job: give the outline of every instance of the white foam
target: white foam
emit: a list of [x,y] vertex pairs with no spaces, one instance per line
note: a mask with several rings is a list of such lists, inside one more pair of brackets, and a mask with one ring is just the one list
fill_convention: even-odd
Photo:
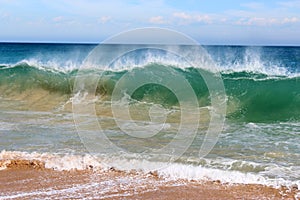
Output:
[[235,61],[233,64],[232,61],[236,56],[235,54],[228,56],[226,61],[222,60],[226,58],[227,57],[221,58],[222,65],[221,63],[217,63],[218,67],[221,71],[225,73],[240,72],[256,73],[263,74],[270,76],[277,76],[296,77],[300,76],[300,74],[298,73],[294,73],[290,71],[280,63],[275,63],[277,62],[273,61],[272,62],[264,60],[259,49],[253,49],[249,47],[250,48],[247,48],[243,56],[243,60]]
[[299,192],[295,195],[295,199],[300,199],[300,192]]
[[149,50],[145,50],[144,54],[140,55],[136,55],[136,54],[132,52],[127,55],[124,56],[115,60],[109,67],[109,69],[116,70],[116,71],[129,70],[135,68],[140,68],[148,65],[154,63],[163,65],[168,66],[172,66],[180,68],[185,68],[183,67],[187,66],[187,62],[185,62],[178,56],[167,51],[164,55],[160,52],[154,51],[150,49]]
[[19,130],[18,125],[13,123],[5,122],[0,122],[0,131],[4,131],[2,130],[6,131],[15,130]]
[[25,63],[29,65],[29,66],[33,66],[39,69],[44,70],[48,70],[54,72],[68,72],[79,68],[80,64],[81,63],[77,63],[72,60],[61,61],[49,60],[45,62],[41,61],[37,59],[32,58],[30,59],[26,59],[19,62],[21,63]]
[[[0,199],[6,199],[23,198],[33,196],[56,196],[60,195],[76,198],[74,197],[78,198],[80,194],[81,193],[78,193],[79,190],[86,189],[92,187],[99,184],[95,183],[87,183],[89,184],[85,184],[75,185],[69,188],[63,189],[59,189],[51,188],[51,189],[47,191],[39,190],[30,192],[26,192],[8,195],[0,197]],[[80,197],[83,198],[83,197],[84,196]]]
[[[63,170],[75,170],[73,169],[82,170],[91,168],[91,166],[94,168],[99,168],[101,167],[99,162],[92,156],[88,154],[86,155],[58,155],[47,153],[37,153],[35,152],[31,153],[16,151],[7,151],[3,150],[0,154],[0,160],[14,160],[18,159],[29,160],[37,160],[45,163],[45,167],[51,169],[62,171]],[[0,167],[5,170],[5,165]]]
[[[218,180],[223,183],[244,184],[259,184],[276,187],[284,186],[291,187],[296,184],[299,189],[300,187],[300,180],[294,181],[286,180],[283,178],[272,179],[267,177],[262,174],[258,174],[253,172],[243,172],[231,170],[229,169],[231,168],[217,169],[212,166],[210,167],[197,166],[193,165],[177,163],[153,162],[141,159],[127,159],[118,157],[108,156],[105,158],[97,159],[90,155],[58,155],[46,153],[30,153],[14,151],[2,151],[0,154],[0,160],[13,160],[17,159],[34,160],[45,162],[45,167],[56,170],[71,170],[78,169],[76,170],[95,169],[99,169],[106,170],[112,167],[116,169],[126,171],[135,170],[140,171],[146,174],[150,172],[157,171],[158,175],[162,177],[166,180],[177,180],[181,179],[202,181],[203,180]],[[5,164],[2,164],[1,169],[5,169]]]
[[51,60],[46,61],[46,62],[38,60],[39,59],[30,58],[32,59],[25,59],[20,61],[16,63],[10,64],[6,64],[4,63],[0,64],[1,65],[6,67],[1,68],[0,70],[3,70],[13,68],[16,66],[23,64],[34,67],[41,70],[48,71],[55,73],[60,73],[58,72],[66,73],[79,68],[81,64],[82,63],[76,63],[75,61],[69,60],[62,62]]
[[[153,63],[185,69],[193,66],[214,72],[217,71],[224,73],[243,72],[264,74],[273,77],[281,76],[288,77],[299,77],[300,73],[290,71],[280,63],[276,63],[275,61],[270,62],[263,59],[260,51],[256,49],[247,48],[241,60],[232,63],[233,57],[235,58],[235,54],[219,58],[214,62],[202,47],[198,47],[200,52],[205,55],[194,55],[191,57],[189,53],[190,49],[177,46],[169,46],[169,52],[163,53],[149,49],[142,54],[137,54],[134,52],[116,59],[110,66],[96,66],[93,64],[87,62],[83,63],[77,59],[61,60],[53,60],[42,61],[37,58],[32,58],[26,59],[14,64],[0,64],[6,66],[8,66],[1,69],[12,68],[19,64],[24,63],[42,70],[50,71],[55,73],[60,72],[66,73],[84,66],[84,69],[92,69],[116,71],[130,70],[134,68],[141,68]],[[192,60],[186,61],[181,57],[172,53],[174,48],[181,48],[180,51],[188,55]]]
[[[300,181],[294,181],[286,180],[282,178],[273,179],[258,173],[250,172],[242,172],[229,169],[234,163],[234,161],[218,160],[220,161],[211,161],[207,160],[208,163],[206,167],[186,164],[176,163],[151,162],[146,160],[142,160],[130,159],[130,160],[114,158],[104,159],[105,164],[113,167],[117,169],[128,171],[132,169],[143,171],[144,173],[148,173],[152,171],[157,171],[158,175],[166,179],[171,180],[185,179],[188,180],[195,180],[199,181],[204,180],[219,180],[224,183],[245,184],[259,184],[276,187],[285,186],[290,187],[295,184],[300,186]],[[214,166],[219,162],[224,165],[224,169],[218,168],[217,170]],[[246,163],[255,166],[259,164],[253,163]],[[246,162],[241,162],[241,165],[245,165]]]

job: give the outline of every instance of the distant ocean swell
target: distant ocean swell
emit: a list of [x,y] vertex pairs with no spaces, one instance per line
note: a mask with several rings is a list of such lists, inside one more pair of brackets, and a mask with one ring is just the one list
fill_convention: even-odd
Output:
[[[227,118],[235,120],[254,122],[296,121],[300,119],[300,77],[297,75],[290,76],[282,75],[272,75],[251,71],[246,71],[222,70],[221,74],[224,84],[228,100],[227,105]],[[35,90],[44,90],[50,98],[52,95],[64,97],[65,98],[58,98],[61,101],[67,101],[73,96],[73,86],[78,70],[76,69],[65,71],[31,65],[25,61],[20,63],[11,65],[4,64],[0,65],[0,88],[1,96],[7,98],[12,99],[22,94],[30,99]],[[186,79],[192,87],[198,99],[199,105],[203,107],[210,105],[210,95],[206,85],[203,79],[199,74],[198,69],[187,66],[179,68],[172,66],[155,63],[151,63],[143,67],[146,76],[148,67],[172,68]],[[168,88],[154,84],[149,84],[141,87],[135,91],[131,98],[141,102],[156,103],[166,107],[178,106],[178,101],[176,97]],[[101,71],[98,69],[90,69],[83,72],[86,75],[99,74],[99,81],[97,85],[96,94],[109,99],[117,82],[127,71]],[[52,102],[59,104],[64,102]],[[57,101],[57,97],[52,100]]]

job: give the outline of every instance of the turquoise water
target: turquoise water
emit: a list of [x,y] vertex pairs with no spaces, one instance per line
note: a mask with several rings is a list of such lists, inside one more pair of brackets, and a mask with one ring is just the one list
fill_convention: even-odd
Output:
[[[162,51],[137,51],[115,61],[114,66],[122,65],[118,71],[113,67],[108,70],[99,69],[96,67],[79,71],[81,65],[95,45],[45,44],[0,44],[0,144],[1,156],[17,154],[21,152],[29,155],[35,152],[39,154],[47,153],[55,155],[85,155],[89,153],[88,145],[93,145],[102,140],[91,120],[96,117],[106,138],[120,149],[120,153],[107,148],[97,155],[108,164],[122,169],[139,168],[147,171],[151,165],[160,169],[160,174],[181,178],[204,179],[202,178],[218,179],[229,182],[256,182],[264,184],[299,184],[300,174],[300,69],[300,47],[255,47],[233,46],[204,46],[218,69],[224,85],[227,105],[225,122],[216,144],[210,153],[203,158],[199,157],[199,149],[203,143],[205,134],[208,129],[212,106],[211,95],[201,73],[207,73],[212,76],[216,73],[204,67],[196,68],[172,57],[168,61]],[[115,87],[126,74],[133,75],[126,84],[134,84],[138,78],[157,76],[152,69],[160,70],[160,76],[177,84],[181,83],[177,76],[183,77],[191,87],[199,107],[200,121],[197,133],[182,156],[171,164],[169,170],[161,167],[163,159],[146,161],[139,154],[160,149],[170,143],[177,133],[181,122],[180,101],[170,88],[153,83],[140,86],[128,97],[130,104],[130,114],[134,122],[147,126],[160,127],[158,133],[151,137],[141,138],[126,134],[119,126],[111,109],[111,103]],[[92,103],[86,104],[94,106],[96,114],[83,117],[80,123],[84,125],[86,133],[78,134],[73,117],[72,103],[77,98],[74,92],[74,84],[78,76],[100,77],[93,94],[86,94]],[[124,122],[127,131],[136,132],[131,122]],[[162,117],[162,110],[166,116],[165,123],[161,126],[160,121]],[[185,95],[184,102],[191,102],[191,97]],[[119,48],[119,45],[111,45],[107,48]],[[157,123],[150,124],[152,119],[157,119]],[[189,114],[189,120],[194,121],[193,116]],[[124,156],[121,151],[130,152]],[[118,108],[122,109],[121,100]]]

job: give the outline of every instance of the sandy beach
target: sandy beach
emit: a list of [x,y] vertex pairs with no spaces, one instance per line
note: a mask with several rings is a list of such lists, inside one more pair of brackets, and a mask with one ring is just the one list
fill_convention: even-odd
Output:
[[158,176],[155,172],[147,174],[139,173],[134,171],[128,172],[124,172],[113,169],[105,170],[96,170],[90,169],[84,170],[62,171],[57,171],[45,168],[43,163],[39,161],[17,160],[1,160],[1,166],[7,168],[0,171],[0,199],[44,199],[48,198],[65,199],[81,199],[85,198],[90,199],[296,199],[299,192],[298,188],[293,188],[289,189],[284,187],[277,189],[261,185],[257,185],[225,184],[218,181],[207,181],[203,182],[182,180],[168,180]]

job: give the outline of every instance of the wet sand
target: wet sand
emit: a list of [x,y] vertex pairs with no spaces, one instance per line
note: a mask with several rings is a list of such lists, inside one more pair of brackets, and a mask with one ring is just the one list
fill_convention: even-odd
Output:
[[0,166],[6,166],[7,168],[0,171],[0,199],[43,199],[47,198],[64,199],[80,199],[84,198],[97,199],[193,199],[294,199],[299,190],[297,188],[289,189],[285,188],[277,189],[260,185],[237,185],[223,184],[218,181],[208,181],[204,182],[181,180],[172,181],[158,177],[156,173],[143,174],[133,171],[127,173],[113,169],[103,171],[90,169],[78,171],[79,170],[67,171],[57,171],[50,169],[45,169],[44,164],[39,161],[14,160],[12,161],[0,161]]

